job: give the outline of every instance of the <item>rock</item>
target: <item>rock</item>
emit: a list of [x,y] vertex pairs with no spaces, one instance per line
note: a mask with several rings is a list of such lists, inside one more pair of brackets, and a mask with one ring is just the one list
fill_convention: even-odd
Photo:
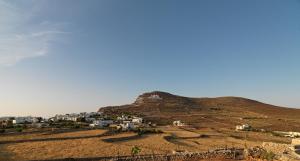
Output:
[[295,138],[297,139],[292,139],[292,143],[290,144],[295,145],[300,145],[300,138]]

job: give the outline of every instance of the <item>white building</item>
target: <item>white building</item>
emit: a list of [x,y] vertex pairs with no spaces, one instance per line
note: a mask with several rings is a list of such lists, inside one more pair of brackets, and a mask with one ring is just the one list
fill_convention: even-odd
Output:
[[177,121],[173,121],[173,125],[176,126],[184,126],[184,122],[183,124],[180,120],[175,120]]
[[135,129],[135,127],[134,123],[130,122],[126,122],[121,124],[120,125],[123,131],[124,130],[131,130]]
[[85,121],[88,122],[93,122],[97,120],[94,118],[85,118]]
[[237,125],[236,127],[236,131],[244,131],[251,130],[251,126],[247,124],[242,124],[244,125]]
[[92,127],[93,128],[97,126],[93,123],[88,125],[90,126],[88,127]]
[[107,127],[112,124],[113,124],[113,120],[96,120],[93,122],[94,126],[101,127]]
[[35,123],[39,122],[39,119],[35,117],[27,116],[29,117],[14,117],[16,118],[12,121],[13,123],[14,124],[18,124],[31,123]]
[[132,120],[132,123],[139,124],[141,124],[143,121],[143,119],[138,117],[134,117]]
[[78,115],[83,118],[88,118],[93,117],[97,115],[100,115],[100,113],[96,112],[82,112]]
[[66,120],[76,122],[77,121],[79,117],[75,116],[71,116],[66,118],[68,119]]
[[129,119],[128,116],[122,115],[123,116],[119,116],[118,115],[117,120],[122,121],[128,120]]
[[76,122],[80,116],[79,114],[67,114],[65,115],[57,115],[54,117],[50,119],[53,121],[72,121]]

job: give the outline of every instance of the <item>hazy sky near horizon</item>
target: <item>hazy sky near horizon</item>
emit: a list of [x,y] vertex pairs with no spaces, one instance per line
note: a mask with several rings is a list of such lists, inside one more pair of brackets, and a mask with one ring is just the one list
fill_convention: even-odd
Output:
[[277,105],[293,107],[300,107],[300,0],[294,0],[225,0],[171,0],[62,0],[0,0],[0,116],[15,115],[35,115],[50,116],[57,113],[66,113],[88,111],[95,111],[101,106],[131,103],[140,93],[156,90],[164,91],[180,95],[196,97],[237,96],[250,98]]

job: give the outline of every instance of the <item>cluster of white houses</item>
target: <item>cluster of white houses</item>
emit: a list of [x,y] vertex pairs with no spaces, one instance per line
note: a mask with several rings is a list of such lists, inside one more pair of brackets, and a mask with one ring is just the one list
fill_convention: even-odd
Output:
[[90,126],[91,127],[96,127],[100,128],[107,127],[113,127],[119,130],[124,130],[122,131],[129,130],[133,130],[139,127],[143,126],[143,118],[134,116],[127,116],[123,115],[118,117],[114,120],[110,120],[102,119],[93,121],[92,125],[91,123]]
[[1,118],[0,121],[0,125],[6,125],[6,126],[10,125],[21,124],[25,124],[36,123],[43,122],[46,120],[41,117],[37,117],[27,116],[25,117],[9,117]]
[[[144,123],[143,118],[131,115],[123,115],[116,117],[117,116],[112,117],[105,115],[99,112],[83,112],[81,113],[75,113],[60,115],[56,115],[48,119],[45,119],[41,117],[34,117],[30,116],[24,117],[9,117],[0,119],[0,128],[10,127],[16,125],[24,124],[28,125],[32,127],[47,127],[52,126],[59,125],[60,122],[67,122],[65,121],[76,122],[85,123],[85,125],[89,125],[89,127],[94,128],[98,128],[113,127],[119,130],[127,131],[128,130],[132,130],[136,129],[140,127],[152,127],[157,125],[150,123]],[[185,124],[179,120],[173,122],[173,126],[185,126]],[[155,99],[160,99],[156,96],[151,96]]]
[[114,119],[110,119],[106,117],[99,112],[93,112],[89,113],[83,112],[84,113],[75,114],[77,113],[61,115],[57,115],[49,119],[50,120],[54,122],[63,121],[72,121],[77,122],[79,121],[89,123],[89,127],[94,128],[95,128],[116,127],[117,129],[126,130],[132,130],[137,128],[141,126],[144,120],[140,117],[123,115],[118,117]]
[[114,120],[109,117],[98,112],[94,112],[86,113],[88,112],[84,112],[82,113],[76,114],[76,113],[60,115],[55,115],[55,116],[48,119],[44,119],[40,117],[30,117],[32,116],[24,117],[9,117],[0,119],[0,128],[13,126],[19,124],[30,124],[34,127],[40,127],[50,125],[50,123],[56,123],[68,121],[75,122],[84,122],[90,125],[88,127],[97,128],[112,127],[116,127],[117,129],[126,130],[132,130],[142,126],[143,124],[143,118],[140,117],[123,115],[118,117],[114,117]]
[[78,114],[76,113],[60,115],[55,115],[55,116],[50,118],[49,120],[54,122],[61,121],[73,121],[75,122],[80,121],[84,119],[84,121],[88,122],[92,122],[96,120],[96,118],[101,116],[101,113],[99,112],[89,112],[91,113],[85,112],[83,112]]
[[86,122],[92,122],[96,120],[96,118],[100,116],[102,114],[97,112],[92,112],[88,113],[86,112],[82,112],[84,113],[74,114],[76,113],[71,114],[59,115],[55,115],[55,116],[48,119],[47,119],[40,117],[27,116],[23,117],[4,117],[0,118],[0,127],[9,127],[14,125],[23,124],[36,124],[34,125],[41,123],[46,124],[50,122],[67,121],[71,121],[75,122],[83,120]]

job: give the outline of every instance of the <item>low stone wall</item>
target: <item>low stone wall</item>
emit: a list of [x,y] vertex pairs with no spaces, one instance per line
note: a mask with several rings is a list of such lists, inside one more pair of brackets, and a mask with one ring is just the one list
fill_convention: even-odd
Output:
[[281,144],[269,142],[264,142],[263,144],[263,148],[267,150],[267,151],[271,151],[277,155],[279,160],[282,161],[299,161],[300,159],[300,150],[297,149],[298,145],[298,140],[292,142],[292,144]]
[[180,152],[173,154],[163,154],[147,155],[127,156],[115,156],[107,157],[87,158],[66,158],[62,159],[44,160],[45,161],[154,161],[152,160],[159,161],[196,161],[204,159],[204,160],[208,159],[214,159],[218,158],[223,159],[221,158],[228,159],[235,159],[240,160],[238,159],[243,159],[243,149],[229,148],[231,149],[219,149],[211,151],[201,153],[185,152]]

